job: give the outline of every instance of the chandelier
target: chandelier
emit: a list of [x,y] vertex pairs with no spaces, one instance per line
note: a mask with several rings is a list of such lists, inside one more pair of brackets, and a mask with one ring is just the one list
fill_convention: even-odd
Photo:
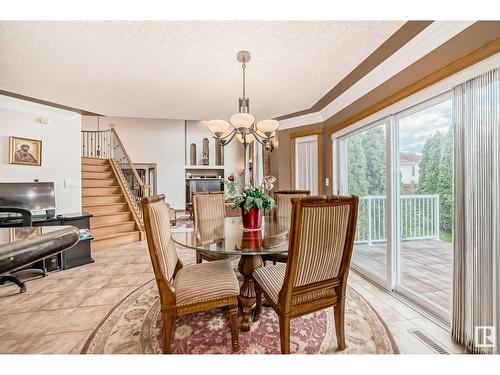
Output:
[[272,150],[272,141],[275,136],[279,125],[278,121],[271,119],[262,120],[256,123],[254,116],[249,113],[249,98],[246,97],[245,73],[246,67],[246,63],[250,61],[250,53],[247,51],[239,51],[237,54],[237,59],[242,65],[242,72],[243,84],[242,97],[239,98],[239,112],[230,117],[229,122],[224,120],[215,119],[207,122],[208,129],[214,134],[214,138],[223,146],[231,142],[235,137],[246,147],[255,140],[264,146],[268,150]]

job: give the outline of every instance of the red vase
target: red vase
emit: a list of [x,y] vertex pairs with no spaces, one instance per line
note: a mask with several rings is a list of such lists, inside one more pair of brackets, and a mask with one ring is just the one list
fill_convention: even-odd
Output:
[[252,208],[245,212],[243,208],[242,211],[242,216],[243,228],[248,229],[259,229],[261,226],[261,214],[260,209]]
[[241,249],[259,250],[262,246],[262,231],[260,230],[254,230],[250,231],[242,231],[242,234]]

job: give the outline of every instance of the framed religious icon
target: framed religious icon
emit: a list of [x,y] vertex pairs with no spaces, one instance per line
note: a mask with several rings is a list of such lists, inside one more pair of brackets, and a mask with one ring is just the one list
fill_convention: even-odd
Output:
[[11,136],[9,139],[10,140],[9,155],[9,163],[14,164],[28,165],[37,166],[41,166],[42,150],[42,140],[37,140]]

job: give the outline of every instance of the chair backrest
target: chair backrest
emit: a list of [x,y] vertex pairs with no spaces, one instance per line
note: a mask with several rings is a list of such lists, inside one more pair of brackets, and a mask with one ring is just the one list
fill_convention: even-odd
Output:
[[292,199],[292,210],[289,245],[288,258],[284,285],[280,293],[280,303],[286,311],[292,307],[318,299],[344,295],[347,282],[347,278],[354,242],[359,200],[358,196],[312,196],[314,197],[296,198]]
[[196,228],[200,221],[224,219],[225,215],[225,204],[224,191],[218,192],[196,192],[192,193],[192,197],[194,217],[194,222]]
[[142,200],[144,223],[147,239],[149,251],[162,302],[163,305],[175,303],[175,294],[172,285],[173,278],[178,270],[182,268],[182,264],[178,258],[174,243],[170,237],[171,233],[168,206],[165,202],[165,195],[158,195],[156,196],[144,197]]
[[292,209],[292,198],[300,198],[310,196],[311,193],[310,190],[281,190],[274,193],[274,197],[276,205],[277,206],[275,210],[276,216],[281,223],[287,226],[290,224],[291,215]]
[[0,213],[16,213],[21,215],[22,219],[22,227],[31,227],[32,225],[32,215],[30,211],[26,209],[16,207],[4,206],[0,206]]

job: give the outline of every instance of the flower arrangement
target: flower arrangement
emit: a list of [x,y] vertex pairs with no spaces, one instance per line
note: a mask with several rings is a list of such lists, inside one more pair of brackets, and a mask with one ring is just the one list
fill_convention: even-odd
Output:
[[233,200],[233,208],[242,208],[243,227],[253,229],[260,228],[261,222],[260,210],[272,209],[276,206],[273,198],[266,193],[268,187],[272,188],[272,184],[269,185],[266,179],[264,184],[259,187],[248,185],[243,185],[232,174],[223,180],[226,190],[227,195]]
[[[267,190],[265,184],[259,187],[248,185],[244,186],[234,175],[230,175],[223,180],[226,189],[226,193],[229,198],[233,200],[234,205],[233,208],[240,208],[245,211],[248,211],[252,208],[263,210],[268,209],[272,209],[276,207],[274,200],[269,195],[264,192]],[[270,185],[271,189],[272,185]]]

